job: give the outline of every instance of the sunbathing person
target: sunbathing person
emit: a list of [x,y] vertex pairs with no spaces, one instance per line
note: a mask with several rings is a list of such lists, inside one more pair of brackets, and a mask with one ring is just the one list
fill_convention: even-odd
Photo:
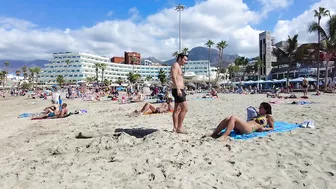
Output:
[[[235,116],[231,116],[224,119],[217,127],[211,135],[211,137],[216,138],[222,137],[224,139],[228,138],[228,137],[232,130],[242,134],[248,134],[257,131],[261,132],[264,131],[269,131],[274,129],[274,120],[271,114],[272,114],[272,109],[270,104],[265,102],[264,102],[260,104],[259,109],[258,116],[249,121],[246,122],[242,120]],[[221,137],[220,134],[223,129],[227,129]]]
[[39,119],[54,118],[61,118],[65,117],[68,113],[67,104],[65,103],[64,102],[61,106],[61,110],[57,111],[49,112],[48,114],[39,116],[37,117],[33,117],[32,120],[35,119]]
[[156,107],[150,103],[146,103],[140,111],[136,110],[133,112],[136,113],[137,115],[146,114],[151,114],[164,113],[171,112],[175,109],[174,108],[172,105],[172,100],[173,99],[169,98],[166,103],[162,103],[160,106]]

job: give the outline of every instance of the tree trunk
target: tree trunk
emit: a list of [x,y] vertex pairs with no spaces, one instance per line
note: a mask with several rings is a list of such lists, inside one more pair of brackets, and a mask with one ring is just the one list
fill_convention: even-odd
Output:
[[[318,43],[317,58],[317,88],[316,86],[317,90],[319,90],[319,86],[320,72],[320,33],[318,29]],[[320,27],[320,17],[318,20],[318,24]]]
[[102,70],[102,82],[104,82],[104,70]]
[[326,93],[327,89],[328,81],[328,77],[329,73],[328,75],[329,63],[329,55],[327,55],[326,65],[325,68],[326,68],[325,72],[326,70],[325,75],[325,81],[324,90]]
[[211,70],[210,65],[211,67],[210,59],[211,47],[209,47],[208,58],[209,62],[208,69],[208,75],[209,79],[208,77],[209,82],[209,86],[210,86],[211,78],[210,80],[211,72],[210,74]]

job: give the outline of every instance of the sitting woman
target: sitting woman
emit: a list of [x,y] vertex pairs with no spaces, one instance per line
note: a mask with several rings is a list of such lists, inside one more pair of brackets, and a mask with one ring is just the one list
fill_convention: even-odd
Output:
[[56,106],[49,106],[51,107],[47,107],[43,110],[44,111],[42,112],[46,114],[53,113],[56,111]]
[[166,103],[162,103],[160,106],[156,107],[153,105],[149,103],[146,103],[140,111],[136,110],[133,112],[136,113],[137,115],[146,114],[151,114],[164,113],[171,112],[175,109],[174,108],[172,105],[172,98],[168,98]]
[[222,137],[224,139],[228,137],[232,130],[239,133],[244,134],[248,134],[257,131],[261,132],[264,131],[269,131],[274,129],[274,120],[271,114],[272,114],[272,109],[270,104],[265,102],[264,102],[260,104],[259,109],[258,116],[249,121],[246,122],[242,120],[235,116],[231,116],[224,119],[217,127],[212,134],[211,137],[216,138],[218,138],[222,136],[218,135],[222,132],[222,130],[226,129]]

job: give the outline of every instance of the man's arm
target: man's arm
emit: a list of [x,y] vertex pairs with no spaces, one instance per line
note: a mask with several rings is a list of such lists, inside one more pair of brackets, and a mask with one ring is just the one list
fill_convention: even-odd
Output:
[[66,110],[64,109],[62,109],[60,113],[57,117],[59,118],[63,118],[65,115]]
[[178,91],[179,89],[177,85],[177,79],[178,69],[178,65],[179,64],[175,63],[172,65],[171,72],[171,77],[173,84],[176,88]]

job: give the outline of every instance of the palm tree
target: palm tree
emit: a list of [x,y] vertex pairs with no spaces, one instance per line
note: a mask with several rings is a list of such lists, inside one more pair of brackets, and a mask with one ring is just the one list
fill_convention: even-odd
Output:
[[214,42],[210,40],[208,40],[207,43],[204,44],[209,48],[208,55],[208,59],[209,63],[208,68],[209,76],[208,74],[209,78],[209,85],[210,83],[210,78],[211,74],[210,71],[211,73],[210,66],[210,62],[211,56],[210,58],[211,52],[211,48],[214,44]]
[[141,77],[140,74],[136,73],[129,72],[127,75],[127,79],[133,84],[137,82],[137,80]]
[[6,79],[8,72],[4,70],[0,72],[1,74],[1,79],[3,87],[4,89],[5,85],[5,82],[7,78]]
[[0,81],[3,85],[2,81],[3,83],[4,77],[3,72],[1,70],[0,75]]
[[227,41],[223,41],[223,40],[219,42],[216,47],[219,49],[219,61],[218,59],[219,65],[219,70],[217,72],[216,83],[218,80],[218,78],[220,70],[222,69],[223,57],[224,49],[229,45],[225,42]]
[[15,73],[17,77],[18,83],[17,87],[18,86],[19,89],[20,81],[19,76],[21,75],[21,71],[19,70],[18,69]]
[[119,76],[116,82],[117,84],[121,85],[123,82],[122,78],[120,77]]
[[106,70],[107,66],[107,64],[103,63],[99,65],[101,66],[100,67],[102,71],[102,77],[101,81],[104,81],[104,71]]
[[8,68],[8,67],[10,64],[10,62],[9,61],[5,61],[4,64],[6,68],[6,72],[3,72],[4,76],[4,82],[8,81],[7,80]]
[[324,90],[327,90],[327,86],[329,63],[330,59],[334,56],[335,56],[336,50],[336,15],[333,15],[327,23],[327,27],[326,30],[322,28],[319,24],[315,22],[310,25],[309,30],[311,32],[319,32],[322,38],[322,45],[323,49],[326,53],[326,63],[327,61],[325,68],[326,66],[325,79],[325,85]]
[[64,79],[63,75],[57,75],[56,80],[57,83],[61,86],[65,83],[65,79]]
[[293,63],[296,58],[296,51],[298,47],[298,34],[296,34],[292,37],[288,36],[287,43],[287,45],[283,51],[281,48],[278,48],[274,49],[273,54],[276,55],[277,58],[284,57],[288,62],[287,75],[286,86],[290,85],[289,84],[289,73],[293,66]]
[[[329,16],[330,18],[330,11],[326,9],[323,7],[319,7],[319,9],[318,10],[314,10],[314,17],[317,17],[317,25],[320,26],[320,22],[322,17]],[[320,47],[318,47],[317,54],[317,90],[319,87],[320,69],[320,52],[319,54],[320,50]],[[320,33],[318,30],[318,44],[322,43],[321,42],[320,37]],[[311,26],[308,27],[311,28]],[[310,29],[309,30],[310,32]]]
[[182,53],[186,55],[188,54],[189,50],[188,48],[183,48]]
[[85,78],[86,82],[90,84],[91,83],[95,80],[95,77],[87,77]]
[[133,66],[133,70],[132,70],[134,74],[135,70],[134,72],[135,68],[135,65],[133,64],[139,60],[134,56],[131,57],[131,62]]
[[23,73],[24,80],[26,80],[28,76],[27,72],[28,70],[27,66],[25,64],[21,69]]
[[167,80],[166,73],[162,70],[164,69],[160,69],[159,73],[158,74],[158,78],[162,84],[166,82]]
[[240,66],[242,66],[243,70],[243,73],[242,80],[246,79],[245,78],[246,67],[248,63],[248,59],[245,57],[240,57],[236,59],[234,63],[239,67]]
[[174,51],[176,52],[172,53],[172,56],[176,58],[177,58],[178,54],[179,54],[178,51]]
[[235,81],[232,79],[236,76],[235,75],[239,70],[239,66],[234,64],[230,64],[232,65],[229,65],[228,70],[229,76],[232,81]]
[[33,68],[28,68],[29,72],[30,72],[29,77],[29,79],[30,83],[34,83],[34,81],[35,69]]
[[35,66],[34,71],[36,75],[36,86],[38,84],[38,80],[40,72],[41,72],[41,68],[40,67],[36,67]]
[[94,63],[94,67],[96,72],[96,79],[97,85],[99,82],[98,78],[98,74],[100,67],[100,63]]
[[258,82],[260,79],[260,71],[263,66],[263,64],[260,58],[258,56],[258,58],[254,65],[254,72],[257,73],[258,77]]
[[[5,60],[4,64],[6,68],[7,69],[8,69],[8,67],[10,64],[10,62],[6,61]],[[8,71],[9,70],[7,70],[7,71]]]
[[[70,60],[68,59],[66,60],[65,61],[65,62],[67,66],[67,71],[68,73],[67,74],[68,80],[69,78],[69,70]],[[69,80],[66,81],[68,82]]]
[[219,75],[219,72],[221,68],[221,62],[220,64],[221,56],[221,50],[222,50],[220,45],[218,42],[216,46],[217,47],[219,52],[218,55],[218,60],[217,71],[215,83],[217,83]]

